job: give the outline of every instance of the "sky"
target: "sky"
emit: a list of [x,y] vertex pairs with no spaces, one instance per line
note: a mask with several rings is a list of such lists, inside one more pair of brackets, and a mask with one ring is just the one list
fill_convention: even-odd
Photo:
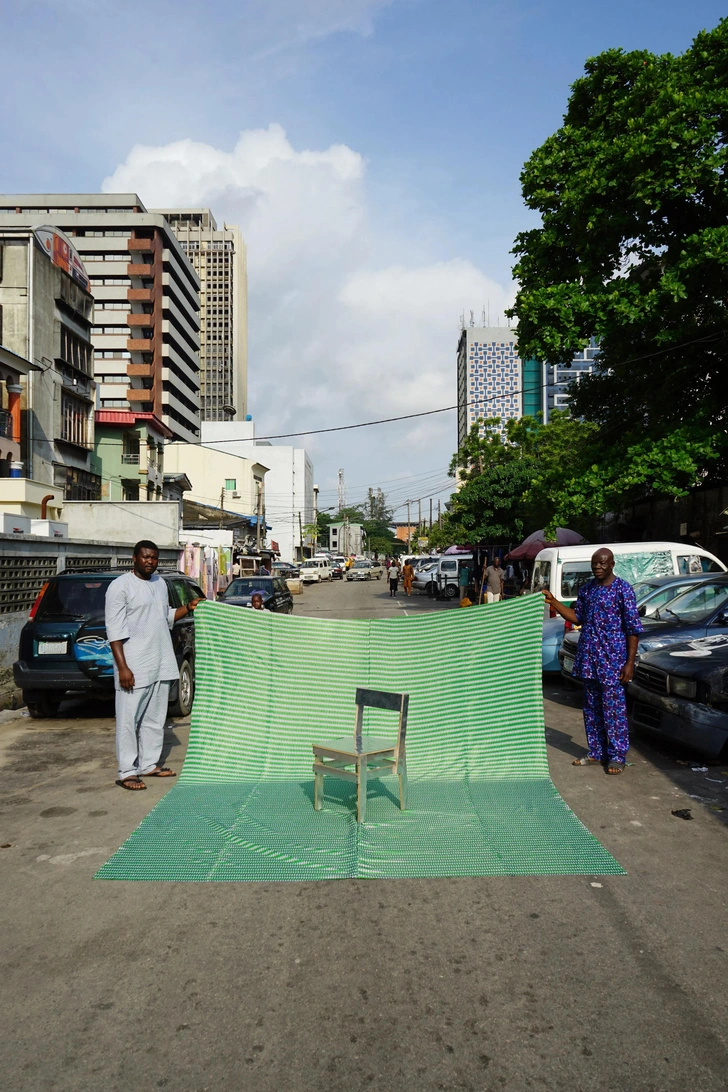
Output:
[[[0,114],[0,191],[5,192],[137,192],[146,206],[210,206],[218,222],[238,223],[247,244],[249,288],[249,406],[259,436],[319,429],[451,406],[456,402],[456,350],[462,314],[497,318],[514,298],[511,251],[516,233],[538,223],[520,196],[519,173],[528,155],[559,127],[572,84],[589,56],[611,47],[681,53],[701,29],[714,27],[726,10],[714,0],[489,0],[128,0],[1,0],[4,84],[18,91]],[[338,468],[344,468],[349,504],[363,500],[368,486],[383,487],[393,507],[421,498],[424,516],[431,496],[444,501],[452,488],[446,471],[458,440],[453,411],[418,419],[290,441],[306,448],[313,461],[323,509],[335,505]]]

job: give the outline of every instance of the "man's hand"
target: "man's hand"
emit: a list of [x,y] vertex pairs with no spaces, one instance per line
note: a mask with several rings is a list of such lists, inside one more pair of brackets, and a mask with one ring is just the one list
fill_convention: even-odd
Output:
[[135,683],[134,673],[126,666],[119,668],[119,682],[122,689],[126,691],[133,691]]
[[622,668],[620,672],[619,680],[624,686],[633,680],[634,674],[634,664],[627,662]]
[[194,611],[199,603],[202,602],[204,597],[194,599],[187,604],[187,606],[190,611]]
[[546,601],[549,606],[555,606],[558,602],[556,598],[553,594],[548,588],[542,589],[542,593]]

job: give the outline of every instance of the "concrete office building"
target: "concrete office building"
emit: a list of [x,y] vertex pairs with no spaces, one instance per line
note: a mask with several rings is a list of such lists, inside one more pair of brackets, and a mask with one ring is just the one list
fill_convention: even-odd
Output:
[[200,385],[201,417],[202,421],[224,421],[237,417],[243,420],[247,412],[247,265],[245,244],[237,227],[225,225],[219,230],[210,209],[156,209],[167,219],[200,279]]
[[367,537],[366,532],[362,525],[345,520],[330,524],[328,529],[329,533],[329,541],[328,548],[333,553],[345,556],[356,555],[363,555],[367,548]]
[[48,224],[56,225],[70,237],[87,269],[95,305],[93,319],[94,368],[100,409],[119,409],[153,413],[180,440],[191,442],[199,440],[199,280],[170,226],[161,214],[148,212],[136,194],[29,194],[0,196],[0,229],[18,227],[26,229]]
[[555,366],[543,364],[535,359],[522,359],[518,349],[516,328],[467,326],[462,329],[458,344],[457,367],[458,447],[462,445],[472,425],[480,418],[500,417],[501,422],[498,431],[505,437],[507,421],[525,416],[542,415],[544,422],[548,421],[551,411],[567,409],[570,398],[567,392],[568,384],[592,372],[594,358],[599,350],[593,340],[587,348],[575,354],[569,365]]
[[269,468],[266,478],[265,519],[270,528],[269,544],[280,553],[281,559],[287,561],[300,560],[309,553],[310,540],[305,531],[306,525],[314,522],[314,481],[313,464],[304,449],[277,445],[255,439],[254,421],[237,421],[216,423],[204,422],[202,426],[202,445],[248,458],[258,458]]
[[95,390],[91,333],[93,302],[85,269],[69,239],[56,228],[43,226],[35,230],[0,223],[0,341],[5,349],[28,363],[28,373],[18,387],[8,388],[12,399],[11,411],[16,417],[23,415],[19,462],[13,474],[24,484],[13,486],[13,497],[28,516],[38,515],[39,493],[52,494],[57,508],[63,499],[88,500],[100,497],[100,478],[92,470]]

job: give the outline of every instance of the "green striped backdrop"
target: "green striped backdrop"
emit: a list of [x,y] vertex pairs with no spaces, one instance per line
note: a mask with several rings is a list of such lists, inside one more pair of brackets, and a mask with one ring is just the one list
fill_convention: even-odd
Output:
[[[546,759],[541,686],[542,597],[526,596],[510,602],[382,620],[354,621],[283,616],[203,602],[196,612],[197,687],[188,752],[180,780],[97,875],[102,878],[209,880],[296,880],[316,878],[620,872],[620,867],[567,808],[550,781]],[[312,742],[352,731],[357,685],[410,693],[407,748],[410,788],[407,812],[398,810],[395,778],[370,782],[366,823],[355,823],[355,785],[326,777],[324,810],[315,814],[312,804]],[[383,711],[366,710],[365,727],[395,734],[396,717]]]

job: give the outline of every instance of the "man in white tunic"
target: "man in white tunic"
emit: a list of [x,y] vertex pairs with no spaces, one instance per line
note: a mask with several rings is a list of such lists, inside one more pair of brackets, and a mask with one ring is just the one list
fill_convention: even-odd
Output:
[[175,621],[193,612],[200,599],[176,609],[169,606],[167,584],[156,572],[159,560],[159,549],[152,541],[142,540],[135,545],[133,553],[133,569],[112,582],[106,595],[105,614],[107,636],[115,663],[116,715],[116,741],[119,775],[116,784],[125,789],[136,790],[147,788],[140,776],[176,776],[170,769],[158,765],[162,748],[168,704],[170,683],[178,678],[178,667],[173,649],[170,631]]

